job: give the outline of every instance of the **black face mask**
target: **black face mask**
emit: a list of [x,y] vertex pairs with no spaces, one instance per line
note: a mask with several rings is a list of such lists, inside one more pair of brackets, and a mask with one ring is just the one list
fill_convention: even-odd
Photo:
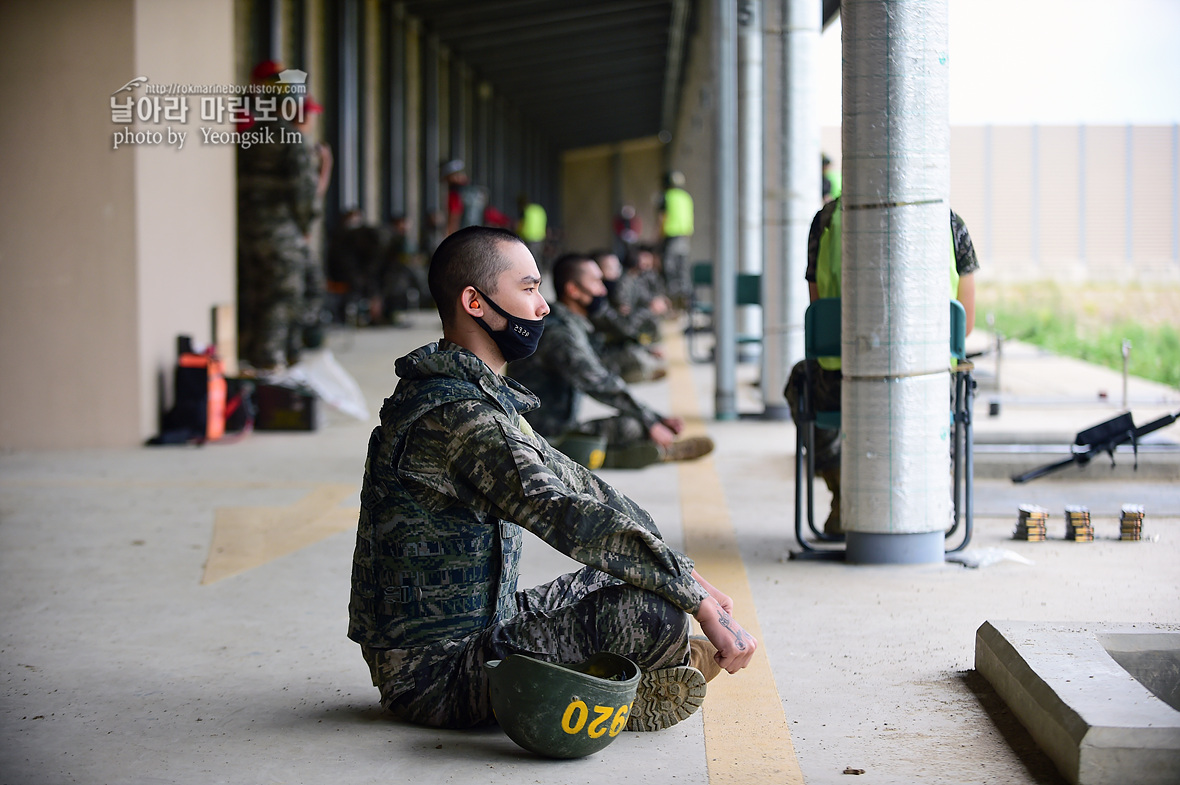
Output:
[[501,330],[494,330],[481,318],[475,318],[476,322],[488,333],[496,344],[505,360],[510,363],[528,357],[535,352],[544,328],[544,320],[526,320],[512,315],[501,308],[489,297],[477,288],[476,290],[492,309],[507,320],[507,326]]
[[606,308],[608,304],[608,297],[605,295],[593,295],[587,288],[577,284],[581,290],[592,297],[591,302],[586,307],[588,316],[596,316]]

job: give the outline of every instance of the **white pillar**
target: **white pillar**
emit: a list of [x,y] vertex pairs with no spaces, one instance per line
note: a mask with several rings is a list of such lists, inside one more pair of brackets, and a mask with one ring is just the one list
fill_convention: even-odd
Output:
[[[763,87],[762,0],[738,0],[738,9],[740,146],[740,200],[739,209],[740,233],[738,269],[741,273],[758,274],[763,273]],[[762,319],[759,306],[744,306],[738,310],[739,334],[757,335],[762,333]],[[752,357],[757,350],[756,345],[738,347],[744,357]]]
[[804,277],[807,261],[807,237],[812,218],[821,205],[820,131],[815,86],[818,80],[817,56],[822,24],[822,7],[811,0],[783,0],[782,19],[783,63],[781,81],[781,157],[782,209],[781,259],[767,259],[764,266],[764,328],[762,388],[764,407],[767,416],[789,416],[783,390],[790,368],[803,357],[803,320],[810,298]]
[[716,249],[714,265],[715,399],[715,417],[720,420],[736,420],[736,305],[738,168],[736,151],[737,135],[736,119],[737,101],[737,19],[736,4],[731,0],[714,0],[717,69],[716,152]]
[[951,518],[949,445],[949,142],[947,43],[948,0],[843,0],[842,220],[843,224],[842,282],[843,430],[841,515],[850,561],[876,563],[942,561],[943,534]]

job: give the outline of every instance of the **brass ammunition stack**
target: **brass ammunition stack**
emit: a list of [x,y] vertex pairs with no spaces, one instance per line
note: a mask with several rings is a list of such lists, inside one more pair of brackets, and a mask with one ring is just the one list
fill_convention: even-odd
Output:
[[1045,541],[1047,537],[1047,529],[1048,509],[1034,505],[1021,505],[1019,509],[1019,516],[1016,528],[1013,535],[1013,539],[1031,541]]
[[1145,513],[1143,505],[1126,504],[1122,506],[1120,521],[1120,540],[1127,541],[1138,541],[1142,539],[1142,526]]
[[1065,539],[1080,542],[1091,542],[1095,539],[1089,509],[1083,506],[1066,506],[1065,511]]

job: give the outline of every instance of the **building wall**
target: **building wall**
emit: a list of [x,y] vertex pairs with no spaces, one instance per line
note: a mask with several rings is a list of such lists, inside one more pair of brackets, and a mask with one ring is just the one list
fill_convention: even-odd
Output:
[[[199,118],[200,99],[190,96],[188,122],[162,124],[188,134],[182,150],[159,145],[136,148],[135,187],[137,254],[136,263],[139,352],[138,380],[140,392],[138,434],[145,438],[158,430],[158,379],[162,373],[167,383],[166,400],[171,401],[171,370],[176,360],[176,335],[187,334],[202,345],[213,340],[211,308],[236,302],[236,195],[234,146],[202,143],[201,126],[215,127]],[[180,0],[138,0],[135,11],[136,75],[147,75],[154,83],[231,84],[233,80],[233,12],[231,0],[213,0],[196,4]]]
[[[951,132],[951,204],[968,225],[981,262],[981,278],[996,280],[1120,281],[1124,280],[1180,282],[1180,130],[1176,126],[957,126]],[[839,129],[824,128],[824,150],[839,164]]]
[[232,74],[232,6],[228,0],[210,0],[195,13],[185,2],[59,1],[0,5],[0,64],[17,89],[0,125],[0,163],[10,190],[0,224],[0,375],[0,450],[124,446],[136,444],[157,430],[158,379],[170,375],[178,332],[209,342],[212,305],[233,300],[234,248],[233,151],[203,150],[194,142],[200,123],[192,117],[173,126],[190,134],[183,150],[149,147],[113,149],[112,133],[123,128],[112,123],[109,96],[135,75],[154,81],[229,81]]
[[0,68],[18,89],[10,91],[8,108],[0,122],[0,160],[8,190],[0,220],[0,378],[0,448],[109,445],[139,431],[140,388],[138,381],[135,262],[136,256],[135,154],[132,150],[113,151],[107,96],[136,74],[132,1],[98,4],[77,2],[7,3],[0,6]]
[[658,211],[662,190],[664,145],[657,139],[649,138],[570,151],[562,156],[562,206],[561,226],[564,230],[563,246],[566,250],[585,252],[611,247],[613,236],[613,217],[623,203],[634,206],[641,223],[641,242],[655,243],[659,234]]

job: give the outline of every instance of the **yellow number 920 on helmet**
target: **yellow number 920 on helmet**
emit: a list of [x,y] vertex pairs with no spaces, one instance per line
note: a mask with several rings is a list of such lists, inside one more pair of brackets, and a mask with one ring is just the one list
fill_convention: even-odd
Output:
[[550,758],[578,758],[597,752],[612,742],[626,726],[641,675],[638,666],[626,657],[601,651],[579,664],[555,664],[516,654],[486,663],[491,703],[496,719],[509,738],[527,750]]

